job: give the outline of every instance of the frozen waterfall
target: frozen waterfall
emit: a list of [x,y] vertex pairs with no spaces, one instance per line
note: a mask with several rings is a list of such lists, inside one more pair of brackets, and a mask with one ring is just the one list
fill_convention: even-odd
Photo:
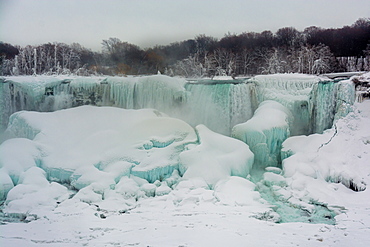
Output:
[[[323,77],[291,74],[261,76],[240,80],[204,80],[192,81],[160,75],[136,77],[75,77],[71,76],[9,77],[0,78],[0,124],[6,136],[0,146],[0,203],[4,205],[2,213],[18,215],[33,213],[38,214],[39,205],[43,203],[49,207],[69,198],[86,203],[106,206],[125,211],[135,206],[139,199],[171,195],[176,206],[187,201],[221,203],[228,205],[263,205],[269,209],[272,204],[278,209],[271,209],[256,217],[277,222],[298,221],[305,217],[309,221],[334,223],[334,212],[324,205],[314,202],[308,196],[303,203],[289,194],[291,189],[286,186],[288,180],[301,174],[315,178],[315,169],[323,174],[322,165],[315,167],[303,161],[297,169],[295,140],[305,140],[304,135],[324,132],[320,139],[328,137],[331,133],[325,130],[340,122],[340,118],[348,114],[354,101],[354,84],[350,81],[333,81]],[[327,181],[340,181],[349,187],[353,184],[362,189],[360,180],[355,180],[352,175],[344,176],[344,170],[338,169],[326,176]],[[52,199],[39,202],[44,194]],[[245,196],[231,193],[235,189]]]
[[[28,110],[47,112],[84,105],[113,106],[128,109],[135,109],[152,108],[165,113],[172,117],[180,118],[193,126],[203,124],[212,130],[221,134],[230,135],[233,127],[237,124],[243,123],[251,119],[258,105],[265,100],[275,100],[289,109],[293,116],[293,120],[290,125],[291,135],[297,135],[315,133],[320,133],[331,126],[337,112],[347,112],[345,104],[351,104],[352,99],[336,99],[354,89],[352,85],[338,87],[339,83],[321,77],[313,76],[288,74],[286,75],[277,75],[257,76],[247,80],[226,80],[221,81],[213,80],[201,80],[190,82],[180,78],[174,78],[161,75],[136,77],[54,77],[48,76],[30,77],[6,77],[0,78],[0,124],[2,131],[6,128],[10,115],[17,111]],[[345,93],[340,93],[343,89]]]

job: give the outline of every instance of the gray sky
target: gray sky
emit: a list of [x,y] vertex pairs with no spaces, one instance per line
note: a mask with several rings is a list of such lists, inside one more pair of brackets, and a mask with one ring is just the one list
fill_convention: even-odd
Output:
[[152,47],[157,44],[166,45],[172,42],[194,38],[197,34],[205,34],[221,39],[226,33],[259,32],[266,30],[270,30],[274,32],[280,28],[292,26],[301,31],[307,26],[317,26],[325,28],[336,28],[352,24],[360,17],[370,17],[370,0],[221,0],[0,0],[0,41],[23,46],[28,44],[35,45],[51,42],[63,42],[69,44],[77,42],[86,47],[97,51],[101,51],[101,40],[113,37],[138,45],[142,48]]

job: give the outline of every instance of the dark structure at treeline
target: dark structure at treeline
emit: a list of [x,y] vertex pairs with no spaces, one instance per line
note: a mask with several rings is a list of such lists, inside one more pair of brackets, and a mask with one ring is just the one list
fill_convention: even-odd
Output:
[[69,45],[61,43],[51,43],[35,46],[20,47],[0,42],[0,75],[64,74],[73,73],[79,75],[102,74],[112,75],[139,74],[154,74],[158,71],[171,75],[179,75],[189,77],[197,77],[221,75],[243,75],[296,72],[300,73],[317,74],[329,72],[356,71],[370,70],[370,18],[363,18],[356,21],[353,25],[335,29],[325,29],[313,26],[307,28],[301,32],[292,27],[281,28],[275,34],[270,31],[258,33],[227,34],[220,40],[204,35],[200,35],[192,39],[163,46],[157,46],[144,50],[137,46],[120,40],[116,38],[110,38],[102,42],[102,52],[94,52],[76,43]]

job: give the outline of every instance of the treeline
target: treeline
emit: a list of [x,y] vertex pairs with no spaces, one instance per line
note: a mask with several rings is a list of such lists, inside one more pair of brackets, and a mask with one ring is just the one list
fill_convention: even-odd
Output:
[[275,33],[268,31],[257,33],[251,32],[239,34],[226,34],[221,40],[205,35],[200,35],[192,39],[163,46],[157,46],[144,50],[137,46],[112,37],[102,41],[102,52],[94,52],[76,43],[69,45],[61,43],[51,43],[35,46],[20,47],[0,42],[0,74],[5,75],[62,74],[88,75],[92,74],[123,75],[154,74],[158,71],[171,75],[178,75],[188,77],[210,77],[220,75],[243,75],[299,72],[297,73],[317,74],[331,72],[370,70],[370,18],[363,18],[356,21],[353,25],[335,29],[325,29],[313,26],[307,28],[301,32],[292,27],[281,28]]

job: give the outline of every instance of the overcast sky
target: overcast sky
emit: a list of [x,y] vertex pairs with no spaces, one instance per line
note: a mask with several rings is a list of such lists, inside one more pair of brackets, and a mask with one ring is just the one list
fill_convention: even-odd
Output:
[[0,41],[23,46],[28,44],[35,45],[51,42],[63,42],[69,44],[77,42],[86,47],[97,51],[101,51],[101,41],[110,37],[116,37],[123,41],[138,45],[142,48],[151,47],[157,44],[164,45],[174,42],[193,38],[199,34],[204,34],[218,38],[222,38],[226,33],[259,32],[266,30],[270,30],[274,32],[280,28],[292,26],[301,31],[307,26],[317,26],[325,28],[336,28],[352,24],[360,17],[370,17],[370,0],[224,0],[80,0],[0,0]]

